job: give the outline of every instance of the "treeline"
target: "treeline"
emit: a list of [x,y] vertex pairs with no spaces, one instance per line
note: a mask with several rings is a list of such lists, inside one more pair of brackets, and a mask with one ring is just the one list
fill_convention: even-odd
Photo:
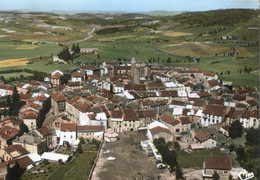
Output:
[[179,165],[178,164],[177,159],[177,155],[175,151],[173,150],[169,150],[169,144],[166,143],[164,138],[159,137],[161,138],[157,139],[154,139],[153,144],[154,142],[155,147],[157,148],[159,153],[161,154],[163,162],[168,165],[169,165],[170,169],[172,172],[175,171],[176,177],[177,180],[182,179],[183,179],[183,173]]
[[180,23],[181,25],[188,24],[192,26],[201,25],[204,27],[211,26],[219,25],[222,26],[232,26],[237,23],[246,22],[253,17],[257,17],[259,14],[259,10],[239,9],[229,9],[227,10],[218,10],[203,12],[187,13],[179,15],[173,17],[173,21],[174,20]]
[[15,81],[32,80],[43,81],[44,79],[47,75],[47,73],[38,71],[37,70],[25,69],[16,69],[12,70],[8,70],[0,71],[0,74],[5,74],[14,73],[25,72],[33,75],[25,77],[23,77],[25,76],[21,74],[18,78],[18,76],[10,77],[9,80],[5,79],[6,78],[2,75],[0,76],[0,80],[4,81],[6,83]]

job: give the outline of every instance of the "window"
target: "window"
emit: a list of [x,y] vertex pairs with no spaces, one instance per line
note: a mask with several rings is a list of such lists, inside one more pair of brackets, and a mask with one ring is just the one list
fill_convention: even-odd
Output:
[[224,174],[227,174],[227,171],[224,171]]
[[180,130],[181,129],[176,129],[176,132],[179,132]]

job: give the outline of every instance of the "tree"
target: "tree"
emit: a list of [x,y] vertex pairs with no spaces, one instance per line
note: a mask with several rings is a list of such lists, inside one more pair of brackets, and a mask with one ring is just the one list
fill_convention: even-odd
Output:
[[81,141],[80,141],[77,148],[77,152],[81,154],[82,153],[83,153],[82,145]]
[[176,178],[177,180],[181,179],[185,179],[183,178],[183,174],[182,170],[178,164],[176,167]]
[[214,172],[213,177],[212,175],[213,180],[219,180],[220,178],[219,174],[216,172]]
[[243,128],[242,123],[241,123],[237,120],[235,121],[231,124],[231,125],[229,129],[229,136],[233,139],[240,137],[241,137],[241,136],[243,133]]
[[80,49],[79,44],[78,42],[75,50],[75,53],[79,54],[80,53]]
[[249,145],[260,145],[260,138],[259,140],[260,134],[260,129],[257,129],[251,128],[247,131],[246,136],[246,144]]
[[10,100],[9,98],[8,100],[9,102],[7,103],[10,103],[9,109],[9,113],[8,114],[10,115],[17,116],[22,104],[21,103],[18,92],[16,87],[15,85],[13,89],[13,93]]
[[236,145],[232,144],[230,145],[229,146],[229,151],[232,152],[235,150],[235,146]]
[[63,46],[62,50],[61,51],[58,55],[59,58],[65,60],[66,61],[71,60],[72,56],[70,53],[69,48],[67,46]]
[[71,50],[74,52],[76,52],[77,46],[74,44],[73,43]]

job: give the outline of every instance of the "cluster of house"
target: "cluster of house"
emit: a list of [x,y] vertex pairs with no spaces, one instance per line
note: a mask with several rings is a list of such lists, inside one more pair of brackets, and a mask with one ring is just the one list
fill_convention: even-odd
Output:
[[[2,150],[0,156],[4,163],[25,154],[25,152],[41,154],[67,142],[73,145],[77,145],[80,138],[103,140],[106,129],[118,133],[147,129],[147,136],[149,140],[160,137],[164,137],[166,141],[178,141],[184,149],[200,149],[224,146],[227,141],[230,124],[236,120],[240,121],[245,129],[259,127],[259,93],[256,88],[249,87],[233,90],[228,83],[219,81],[215,73],[181,67],[173,68],[158,64],[152,64],[136,62],[133,57],[131,63],[119,62],[105,62],[99,66],[89,65],[83,65],[71,73],[65,73],[57,70],[44,78],[44,82],[35,81],[15,84],[20,95],[20,100],[24,102],[18,117],[3,117],[0,130],[0,143]],[[7,95],[12,95],[13,85],[0,84],[0,101],[4,101]],[[15,153],[9,151],[16,148]]]

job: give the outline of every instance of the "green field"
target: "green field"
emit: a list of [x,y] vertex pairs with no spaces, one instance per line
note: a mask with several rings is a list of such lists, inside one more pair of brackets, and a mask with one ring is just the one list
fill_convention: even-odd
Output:
[[[53,180],[67,179],[74,180],[84,180],[88,178],[89,173],[91,169],[96,156],[97,151],[95,145],[90,145],[92,146],[83,146],[83,153],[81,154],[75,154],[71,161],[65,164],[61,165],[57,163],[50,163],[47,165],[43,165],[37,166],[29,171],[27,171],[21,176],[21,180],[27,180],[31,179],[44,180],[44,179]],[[34,171],[39,171],[41,170],[49,170],[45,173],[42,173],[32,174],[29,172]]]
[[177,155],[177,161],[179,165],[183,168],[201,168],[202,166],[204,155],[224,155],[224,153],[218,150],[212,149],[214,150],[201,150],[195,151],[190,154],[187,153],[183,151],[176,151]]
[[[38,27],[25,28],[32,22],[29,20],[17,20],[20,24],[20,26],[15,25],[16,19],[8,24],[0,24],[0,28],[7,28],[14,25],[14,30],[24,34],[6,34],[10,37],[4,37],[0,38],[0,45],[1,53],[0,60],[27,58],[29,63],[22,66],[1,66],[0,70],[17,69],[31,69],[49,73],[57,69],[64,71],[69,71],[78,67],[73,64],[64,65],[62,64],[51,64],[50,54],[57,54],[62,48],[55,44],[38,44],[34,45],[27,42],[36,42],[43,40],[65,42],[78,40],[86,37],[86,33],[91,29],[90,24],[98,27],[91,39],[80,43],[80,47],[99,48],[99,55],[93,54],[83,55],[76,59],[74,59],[74,63],[79,62],[90,64],[94,62],[99,63],[106,61],[121,59],[129,62],[134,56],[137,61],[147,61],[163,63],[174,66],[185,66],[219,73],[223,72],[223,76],[218,77],[226,81],[232,81],[234,86],[254,86],[258,87],[259,75],[259,47],[256,43],[258,42],[259,36],[252,27],[258,27],[258,12],[253,10],[222,10],[206,12],[181,14],[177,16],[159,17],[154,17],[160,20],[160,23],[153,25],[139,25],[140,20],[128,19],[116,19],[112,20],[96,19],[69,19],[63,20],[44,17],[38,18],[51,25],[71,27],[74,31],[69,31],[58,29],[51,30],[56,35],[31,35],[35,32],[45,32],[45,29]],[[223,41],[219,45],[220,36],[231,35],[242,41],[247,40],[254,45],[237,45],[235,41]],[[238,72],[246,66],[252,68],[252,72],[248,74]],[[236,48],[236,53],[234,57],[226,55],[231,51],[232,46]],[[200,62],[196,64],[194,62],[195,58],[200,58]],[[190,61],[184,58],[186,56],[192,57]],[[230,75],[225,74],[224,71],[230,71]],[[3,76],[10,77],[17,74]],[[166,61],[170,59],[170,63]],[[21,76],[18,72],[17,76]]]

